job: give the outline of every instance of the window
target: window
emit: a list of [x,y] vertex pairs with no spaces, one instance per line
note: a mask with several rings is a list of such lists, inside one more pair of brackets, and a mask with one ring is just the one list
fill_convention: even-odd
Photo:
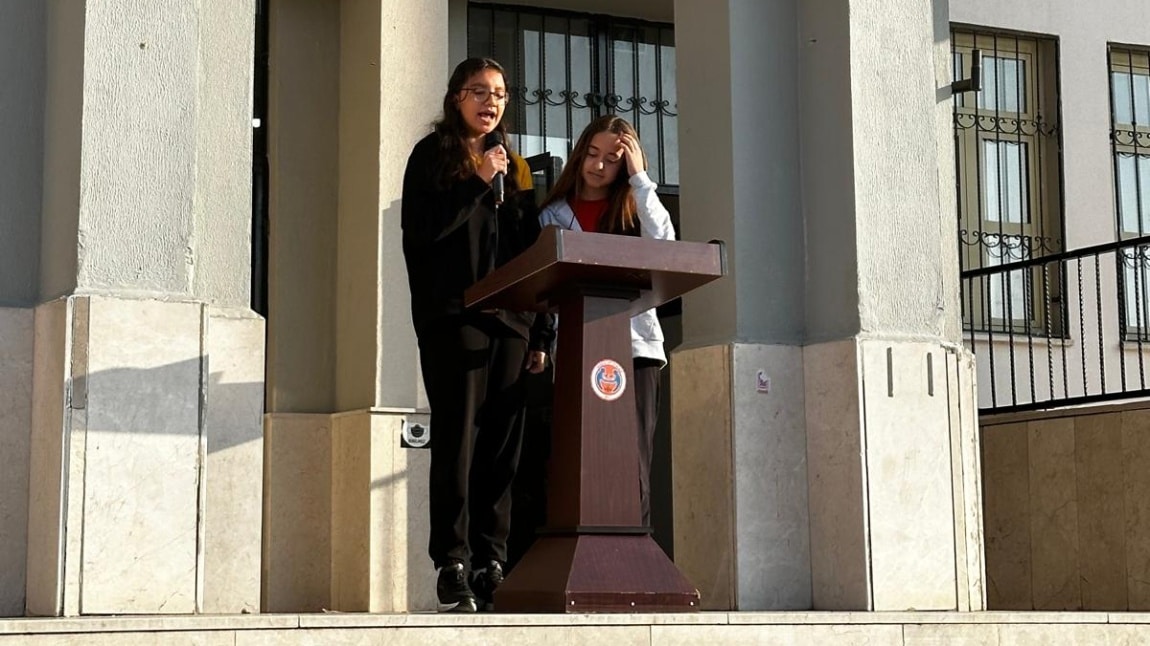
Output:
[[[1062,250],[1062,230],[1056,46],[1053,40],[1030,36],[956,28],[952,32],[953,64],[956,80],[969,77],[978,51],[982,73],[981,90],[975,95],[966,92],[954,96],[954,123],[961,268],[966,271],[1036,259]],[[1052,269],[1037,265],[985,276],[970,283],[964,297],[964,325],[971,330],[1028,334],[1061,334],[1059,276],[1051,275]]]
[[[1150,55],[1146,49],[1111,46],[1109,56],[1111,99],[1111,139],[1114,170],[1116,223],[1117,235],[1120,240],[1138,239],[1150,234]],[[1150,247],[1139,245],[1121,249],[1122,270],[1120,275],[1123,304],[1120,308],[1124,337],[1144,340],[1150,336],[1150,286],[1146,283],[1150,275]]]
[[637,128],[650,162],[650,174],[657,183],[674,191],[679,182],[676,102],[674,33],[671,25],[604,16],[537,10],[530,8],[471,3],[468,12],[468,55],[493,57],[507,68],[512,97],[505,118],[514,145],[525,157],[546,152],[565,160],[576,139],[588,122],[606,113],[619,113]]

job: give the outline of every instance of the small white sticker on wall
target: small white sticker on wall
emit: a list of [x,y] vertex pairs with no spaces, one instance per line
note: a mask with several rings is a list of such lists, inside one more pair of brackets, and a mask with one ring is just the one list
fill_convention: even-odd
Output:
[[418,449],[429,448],[430,438],[430,431],[428,426],[422,424],[410,422],[405,418],[402,423],[401,432],[401,447]]
[[759,369],[756,375],[756,391],[760,393],[770,393],[771,381],[767,375],[765,370]]

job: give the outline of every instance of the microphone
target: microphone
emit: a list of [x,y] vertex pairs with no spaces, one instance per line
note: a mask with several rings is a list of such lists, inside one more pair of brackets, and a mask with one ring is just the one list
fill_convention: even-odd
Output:
[[[499,172],[494,175],[491,184],[496,206],[502,205],[504,201],[505,190],[504,179],[504,172]],[[504,141],[502,135],[497,130],[486,134],[484,141],[484,151],[489,150],[497,146],[504,146]]]

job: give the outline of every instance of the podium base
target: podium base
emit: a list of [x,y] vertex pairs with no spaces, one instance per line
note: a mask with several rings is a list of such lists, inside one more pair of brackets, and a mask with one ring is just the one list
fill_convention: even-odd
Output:
[[700,595],[649,535],[589,534],[570,536],[541,536],[496,591],[494,600],[496,612],[553,613],[638,612],[690,612],[699,610]]

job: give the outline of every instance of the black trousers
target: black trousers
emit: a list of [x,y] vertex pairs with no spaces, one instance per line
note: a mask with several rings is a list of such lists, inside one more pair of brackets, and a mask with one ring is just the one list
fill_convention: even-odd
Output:
[[653,359],[637,357],[633,359],[633,381],[635,389],[635,399],[638,411],[639,476],[642,526],[651,527],[650,479],[654,445],[654,439],[659,413],[660,369],[662,363]]
[[521,451],[524,413],[524,366],[528,342],[492,316],[470,315],[439,320],[426,327],[418,336],[424,382],[431,409],[431,460],[429,484],[430,524],[429,555],[438,568],[455,559],[483,567],[487,560],[507,561],[507,540],[510,528],[511,490]]

